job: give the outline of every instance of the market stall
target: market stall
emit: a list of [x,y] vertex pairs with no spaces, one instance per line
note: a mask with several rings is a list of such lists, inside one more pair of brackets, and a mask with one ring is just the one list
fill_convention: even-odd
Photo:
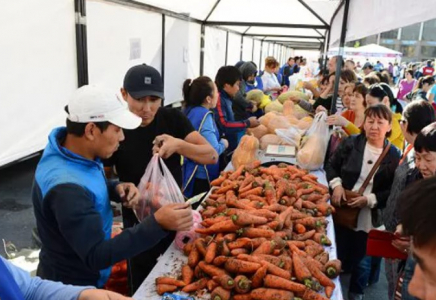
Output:
[[[162,299],[162,296],[157,294],[155,281],[157,277],[166,276],[175,278],[179,277],[183,265],[187,263],[188,259],[181,250],[177,249],[175,243],[173,243],[166,252],[165,254],[160,257],[156,266],[132,298],[137,300],[144,299],[148,299],[155,300]],[[327,229],[328,238],[332,241],[332,245],[324,248],[329,255],[330,260],[337,259],[335,237],[332,218],[331,215],[327,217],[328,222]],[[295,157],[277,157],[265,155],[265,151],[258,151],[258,157],[262,164],[283,162],[291,164],[296,164],[296,160]],[[339,277],[334,279],[335,288],[331,299],[336,300],[342,300],[343,298]],[[327,185],[325,174],[323,170],[319,170],[310,172],[318,178],[318,182],[324,185]],[[205,292],[198,294],[197,292],[195,299],[210,299],[210,294]],[[187,296],[187,294],[178,291],[176,294]],[[230,163],[226,170],[232,169],[232,165]]]

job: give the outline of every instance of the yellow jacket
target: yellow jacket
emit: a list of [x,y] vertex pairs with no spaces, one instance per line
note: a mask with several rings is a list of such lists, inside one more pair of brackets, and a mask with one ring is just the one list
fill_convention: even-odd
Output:
[[[401,129],[400,124],[399,122],[402,116],[400,113],[397,113],[393,114],[392,126],[392,129],[391,136],[387,139],[402,152],[404,148],[404,145],[405,139],[403,135]],[[349,122],[345,128],[346,130],[350,135],[359,134],[361,131],[358,127],[351,122]]]

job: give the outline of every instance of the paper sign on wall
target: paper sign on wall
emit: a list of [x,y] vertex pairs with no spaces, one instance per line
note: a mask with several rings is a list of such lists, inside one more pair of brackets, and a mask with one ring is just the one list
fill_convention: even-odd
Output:
[[135,39],[130,39],[130,60],[140,59],[141,57],[141,39],[137,38],[133,38]]

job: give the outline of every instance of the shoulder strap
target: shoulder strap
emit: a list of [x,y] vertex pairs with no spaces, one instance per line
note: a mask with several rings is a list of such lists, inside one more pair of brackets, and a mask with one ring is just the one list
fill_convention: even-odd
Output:
[[389,151],[391,144],[392,143],[388,142],[387,146],[386,146],[376,162],[362,185],[359,189],[358,193],[362,195],[372,178],[380,165],[382,161]]
[[198,132],[200,132],[203,126],[205,121],[206,121],[207,116],[210,114],[212,114],[211,110],[210,112],[209,110],[204,116],[201,122],[199,127]]

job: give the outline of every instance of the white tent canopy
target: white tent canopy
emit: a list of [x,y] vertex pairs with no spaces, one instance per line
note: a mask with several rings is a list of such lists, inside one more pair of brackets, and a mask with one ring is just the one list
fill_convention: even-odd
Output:
[[[435,17],[434,12],[436,8],[436,0],[351,0],[350,3],[345,41],[353,41],[373,35],[432,19]],[[343,5],[331,24],[330,45],[332,47],[338,46],[341,33],[344,9]]]

